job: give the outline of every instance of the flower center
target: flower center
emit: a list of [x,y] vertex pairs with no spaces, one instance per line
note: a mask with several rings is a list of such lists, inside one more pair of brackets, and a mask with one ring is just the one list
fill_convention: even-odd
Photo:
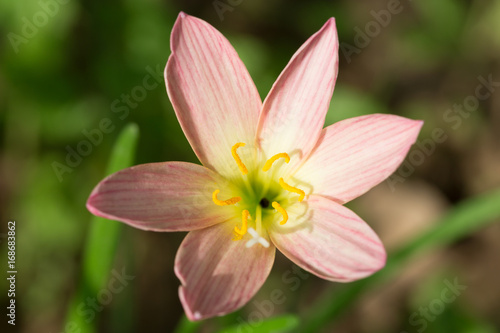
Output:
[[259,203],[262,208],[268,208],[270,204],[269,200],[266,198],[262,198]]
[[[236,205],[241,212],[241,225],[234,228],[234,235],[233,240],[241,240],[247,232],[253,237],[246,243],[246,247],[250,247],[258,243],[265,247],[269,246],[268,241],[262,237],[263,233],[263,221],[274,223],[277,218],[281,217],[280,225],[284,225],[288,220],[288,214],[285,208],[289,206],[293,202],[294,197],[289,198],[289,193],[298,194],[297,202],[301,202],[305,196],[304,191],[289,184],[280,176],[277,183],[273,178],[274,173],[264,177],[264,173],[268,172],[276,161],[283,158],[285,163],[289,163],[290,157],[286,152],[280,153],[273,156],[266,161],[261,169],[255,168],[250,173],[237,151],[240,147],[244,147],[245,143],[239,142],[231,147],[231,153],[242,175],[243,181],[240,196],[236,196],[228,198],[222,194],[219,198],[220,190],[216,189],[212,194],[212,198],[214,203],[219,206],[229,206]],[[270,206],[275,209],[269,209]]]

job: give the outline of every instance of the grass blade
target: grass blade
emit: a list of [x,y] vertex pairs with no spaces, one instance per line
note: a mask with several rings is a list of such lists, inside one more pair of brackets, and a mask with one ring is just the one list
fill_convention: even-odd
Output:
[[374,284],[388,279],[400,270],[411,258],[420,253],[448,245],[455,241],[484,227],[500,218],[500,189],[468,199],[460,203],[452,209],[448,213],[434,228],[423,234],[398,251],[389,256],[386,266],[383,270],[368,278],[345,286],[340,292],[336,289],[328,290],[318,302],[312,306],[301,327],[300,332],[317,332],[323,327],[332,322],[342,314],[363,291]]
[[[104,219],[99,217],[93,216],[91,220],[89,231],[84,249],[82,267],[82,273],[76,293],[70,304],[65,324],[64,331],[71,332],[91,333],[96,331],[94,325],[96,315],[96,311],[92,312],[88,312],[88,307],[85,307],[88,297],[95,298],[107,282],[114,260],[119,236],[121,228],[121,223]],[[107,175],[132,165],[135,155],[136,148],[139,135],[139,131],[136,124],[128,124],[119,135],[113,148],[106,172]]]
[[295,332],[295,331],[299,324],[299,320],[297,316],[288,314],[276,317],[265,319],[264,321],[257,323],[253,325],[246,323],[241,324],[228,328],[218,332],[220,333],[237,333],[244,332],[267,333],[280,333]]

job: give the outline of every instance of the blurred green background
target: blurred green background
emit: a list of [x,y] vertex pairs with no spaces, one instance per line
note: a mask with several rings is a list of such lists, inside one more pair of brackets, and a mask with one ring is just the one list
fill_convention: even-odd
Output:
[[[500,332],[500,241],[500,0],[434,0],[286,1],[242,0],[191,1],[0,0],[0,150],[0,267],[7,269],[7,221],[16,220],[17,249],[16,326],[7,325],[7,279],[1,279],[2,332],[272,332]],[[379,112],[426,120],[418,142],[396,175],[348,205],[376,229],[391,255],[386,269],[373,277],[353,284],[330,283],[298,270],[280,254],[270,277],[253,301],[234,314],[192,325],[186,321],[177,294],[179,283],[173,272],[175,252],[185,234],[144,232],[110,221],[93,219],[84,206],[91,189],[108,173],[131,164],[174,160],[198,162],[180,128],[166,93],[162,73],[169,55],[170,31],[180,10],[208,21],[230,40],[247,67],[263,99],[296,49],[334,15],[341,44],[339,76],[326,125],[345,118]],[[131,277],[110,293],[109,281],[121,274]],[[280,290],[286,300],[268,306],[272,290]],[[99,298],[93,306],[87,297]]]

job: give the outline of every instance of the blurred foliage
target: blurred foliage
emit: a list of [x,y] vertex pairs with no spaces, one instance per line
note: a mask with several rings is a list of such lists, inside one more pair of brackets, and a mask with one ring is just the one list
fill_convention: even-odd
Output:
[[[259,332],[277,332],[275,333],[295,331],[298,328],[299,320],[296,316],[290,315],[279,316],[281,317],[269,318],[262,321],[258,327]],[[254,326],[249,323],[243,324],[244,325],[239,324],[232,327],[221,330],[219,333],[238,333],[242,331],[250,331],[254,330]]]
[[[85,251],[95,251],[95,257],[114,267],[124,263],[134,268],[137,279],[100,312],[92,324],[98,332],[171,332],[211,332],[243,329],[266,333],[265,325],[305,324],[322,315],[318,330],[328,332],[418,331],[409,322],[409,316],[438,295],[444,277],[458,276],[469,284],[469,290],[427,326],[426,332],[492,332],[500,330],[500,289],[488,276],[499,276],[499,265],[489,260],[499,249],[489,237],[500,237],[498,229],[485,229],[482,212],[463,209],[459,202],[496,206],[487,197],[500,186],[500,102],[498,91],[462,117],[457,129],[446,119],[446,112],[474,93],[480,77],[500,81],[500,1],[490,0],[397,1],[402,11],[390,16],[390,22],[362,46],[355,43],[370,21],[376,22],[373,14],[388,9],[395,0],[332,1],[314,0],[304,2],[249,0],[236,1],[220,0],[232,9],[217,13],[215,1],[53,0],[0,0],[0,31],[3,37],[0,49],[0,166],[1,178],[0,211],[1,221],[17,220],[18,295],[18,325],[6,329],[13,332],[70,332],[63,326],[74,295],[78,295],[80,276],[85,271]],[[404,188],[423,182],[447,204],[428,233],[412,234],[392,256],[402,256],[387,269],[395,273],[372,289],[383,290],[383,285],[398,285],[415,259],[406,256],[419,247],[434,242],[428,259],[445,250],[441,270],[430,269],[419,272],[417,282],[398,293],[397,310],[380,306],[392,314],[381,323],[364,315],[362,307],[371,290],[361,286],[370,281],[344,285],[326,282],[311,276],[292,289],[282,278],[292,264],[278,256],[274,270],[256,299],[264,299],[275,287],[287,290],[286,300],[261,327],[248,326],[248,314],[255,310],[252,303],[233,314],[192,325],[185,320],[177,295],[178,281],[173,272],[173,259],[183,234],[156,234],[125,228],[115,249],[116,236],[101,235],[102,248],[84,248],[95,236],[85,202],[93,187],[104,175],[113,145],[128,122],[136,123],[141,132],[135,163],[175,160],[198,162],[180,128],[164,88],[162,72],[169,55],[170,31],[180,10],[207,20],[229,38],[247,67],[263,99],[295,50],[330,17],[335,16],[341,43],[359,49],[349,56],[341,49],[339,77],[326,121],[327,125],[346,118],[379,112],[426,120],[419,140],[430,139],[435,128],[442,128],[447,137],[402,183],[397,183],[395,193],[404,196]],[[367,210],[363,217],[371,224],[375,209],[354,200],[350,207]],[[454,224],[441,218],[446,212],[465,222],[456,229],[447,229]],[[102,279],[109,274],[110,268],[91,271]],[[422,212],[410,211],[401,225]],[[323,294],[330,298],[328,307],[321,308]],[[389,292],[375,297],[380,302],[389,298]],[[387,208],[396,210],[396,204],[388,199]],[[7,258],[2,237],[1,258]],[[0,234],[6,233],[6,224],[2,221]],[[2,304],[7,305],[6,293],[2,293]],[[327,312],[338,306],[338,313]],[[147,77],[151,90],[143,83]],[[5,278],[0,285],[5,290]]]
[[[397,251],[389,255],[385,268],[371,276],[358,282],[354,282],[344,289],[340,298],[336,290],[322,296],[323,301],[318,302],[316,307],[309,310],[308,322],[304,323],[301,332],[316,332],[335,317],[341,314],[350,304],[356,300],[360,293],[372,284],[387,279],[393,275],[397,274],[399,270],[403,269],[405,264],[416,255],[425,252],[429,253],[439,247],[448,245],[483,227],[497,220],[500,216],[500,190],[473,198],[459,204],[453,209],[440,222],[436,223],[436,227],[419,236]],[[441,296],[441,292],[420,293],[421,298],[430,295],[437,295]],[[449,329],[444,331],[457,331]]]
[[[122,224],[116,221],[110,221],[100,217],[93,216],[89,228],[89,232],[84,249],[82,263],[82,269],[76,293],[69,307],[65,327],[77,326],[83,332],[91,333],[95,331],[93,323],[87,321],[82,318],[81,304],[85,304],[87,297],[94,297],[94,295],[98,295],[100,290],[107,287],[107,283],[112,269],[117,249]],[[135,124],[130,124],[122,130],[113,148],[108,164],[105,176],[126,168],[133,165],[137,143],[139,138],[138,129]]]

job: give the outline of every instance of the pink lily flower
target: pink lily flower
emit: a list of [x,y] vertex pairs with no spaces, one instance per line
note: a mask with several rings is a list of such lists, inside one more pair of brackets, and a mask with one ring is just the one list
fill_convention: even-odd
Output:
[[343,204],[361,195],[388,177],[400,165],[417,136],[423,123],[397,116],[377,114],[344,120],[323,129],[338,70],[338,40],[334,18],[329,19],[320,30],[308,39],[293,56],[277,80],[263,103],[249,74],[236,52],[225,37],[209,24],[181,12],[172,30],[171,43],[172,52],[165,70],[167,91],[183,130],[203,166],[184,162],[170,162],[139,165],[112,174],[99,183],[88,198],[87,207],[93,214],[122,222],[143,230],[164,231],[189,231],[176,254],[175,272],[181,282],[179,296],[188,318],[198,320],[235,311],[249,301],[264,283],[273,265],[276,248],[301,268],[329,281],[346,282],[364,278],[385,266],[386,252],[378,236],[363,220]]

